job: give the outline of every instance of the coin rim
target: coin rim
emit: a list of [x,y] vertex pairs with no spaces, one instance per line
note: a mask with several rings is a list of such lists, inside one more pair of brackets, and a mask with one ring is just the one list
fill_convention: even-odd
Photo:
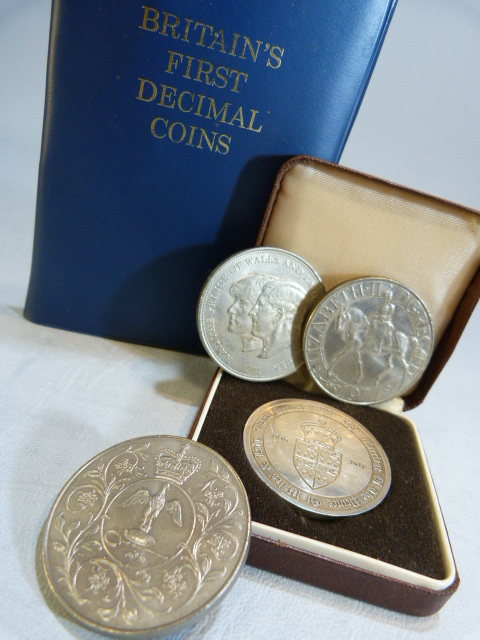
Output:
[[[260,406],[250,415],[245,424],[243,435],[244,450],[247,458],[252,468],[265,485],[284,501],[292,505],[304,515],[311,517],[340,518],[362,515],[379,506],[388,495],[391,485],[392,477],[390,461],[384,449],[375,436],[359,421],[337,408],[314,400],[307,400],[300,398],[284,398],[267,402]],[[382,487],[382,495],[380,499],[375,498],[366,504],[367,508],[346,513],[340,513],[308,508],[294,500],[287,494],[283,495],[277,492],[274,484],[270,482],[269,478],[262,473],[252,454],[248,436],[251,432],[251,428],[247,434],[247,428],[256,422],[253,417],[277,405],[284,403],[304,403],[318,405],[343,416],[361,427],[362,431],[367,433],[382,456],[385,468],[385,481]],[[273,463],[272,466],[282,478],[289,482]],[[305,489],[303,493],[309,493]]]
[[[160,637],[182,630],[219,603],[232,587],[246,561],[251,541],[251,511],[248,496],[242,481],[233,467],[225,458],[209,447],[197,441],[180,436],[159,434],[136,437],[112,445],[91,458],[75,471],[63,486],[56,497],[45,521],[42,546],[42,562],[46,579],[51,590],[61,605],[72,617],[75,621],[79,622],[85,627],[107,635],[130,637],[148,637],[154,634]],[[201,607],[194,610],[187,616],[171,622],[167,625],[159,625],[128,630],[121,629],[91,621],[73,608],[65,599],[52,582],[46,561],[48,537],[49,530],[57,507],[69,485],[93,462],[111,450],[140,441],[150,440],[161,439],[194,443],[208,452],[215,455],[227,468],[238,482],[239,488],[243,491],[246,507],[246,538],[244,548],[237,561],[228,580]]]
[[[315,268],[311,266],[309,262],[297,254],[286,249],[275,247],[267,247],[262,246],[240,251],[227,258],[218,265],[211,273],[202,287],[197,305],[196,317],[197,321],[197,328],[200,339],[205,349],[214,362],[223,370],[232,375],[240,379],[253,382],[267,382],[280,379],[292,374],[299,369],[303,362],[299,362],[294,368],[284,371],[277,375],[271,376],[264,376],[256,378],[249,376],[242,375],[242,373],[225,366],[216,355],[210,347],[208,343],[204,338],[201,330],[205,328],[202,319],[202,309],[204,309],[207,290],[215,277],[224,267],[228,263],[236,259],[243,254],[248,254],[253,252],[268,251],[280,252],[298,259],[310,269],[318,281],[314,286],[323,285],[322,279]],[[302,330],[300,333],[300,350],[303,355],[303,349]]]
[[416,385],[425,372],[429,364],[434,352],[435,338],[434,326],[431,314],[427,306],[421,297],[409,287],[398,281],[389,278],[378,276],[367,276],[345,281],[337,285],[326,293],[324,297],[311,309],[304,325],[302,343],[305,364],[309,374],[317,386],[329,396],[343,402],[354,405],[363,406],[377,405],[387,402],[397,397],[404,398],[400,393],[374,402],[370,401],[357,401],[346,398],[340,395],[335,394],[324,386],[322,380],[318,378],[312,369],[307,354],[308,352],[306,347],[307,333],[310,327],[313,317],[320,305],[326,302],[329,296],[345,286],[350,285],[367,280],[379,280],[399,286],[407,290],[416,297],[423,307],[428,319],[431,331],[431,348],[424,369],[417,374],[411,381],[407,387],[402,390],[402,394]]

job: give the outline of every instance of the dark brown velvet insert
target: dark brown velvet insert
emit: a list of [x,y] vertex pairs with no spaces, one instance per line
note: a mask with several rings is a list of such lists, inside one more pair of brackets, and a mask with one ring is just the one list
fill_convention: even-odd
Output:
[[267,383],[252,383],[240,380],[224,373],[207,415],[198,440],[217,451],[230,462],[242,479],[248,494],[254,521],[360,553],[436,579],[445,578],[438,537],[434,522],[429,496],[414,435],[409,425],[400,417],[369,407],[354,406],[328,399],[321,401],[347,413],[364,425],[381,443],[390,461],[392,472],[391,488],[385,500],[376,508],[362,515],[335,519],[319,520],[303,516],[266,486],[253,471],[244,453],[243,431],[246,420],[256,408],[272,400],[286,398],[319,399],[283,381]]

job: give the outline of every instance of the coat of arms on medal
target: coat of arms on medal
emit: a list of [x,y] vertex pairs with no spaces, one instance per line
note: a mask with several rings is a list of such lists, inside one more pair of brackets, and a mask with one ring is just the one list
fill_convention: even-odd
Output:
[[319,419],[319,422],[302,422],[300,426],[305,437],[296,437],[294,453],[294,466],[300,476],[311,489],[318,489],[327,486],[336,480],[340,473],[342,458],[342,454],[334,450],[336,446],[341,440],[341,436],[328,426],[325,420]]

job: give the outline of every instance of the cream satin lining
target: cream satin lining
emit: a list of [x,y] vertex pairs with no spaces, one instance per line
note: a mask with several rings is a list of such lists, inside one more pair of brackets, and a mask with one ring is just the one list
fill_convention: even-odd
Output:
[[345,172],[339,167],[305,163],[295,165],[284,176],[273,209],[263,244],[291,250],[310,262],[320,274],[327,291],[343,281],[364,276],[381,276],[390,278],[406,285],[421,297],[431,313],[437,343],[442,335],[464,292],[480,264],[480,216],[449,204],[440,203],[431,198],[372,180],[365,176]]

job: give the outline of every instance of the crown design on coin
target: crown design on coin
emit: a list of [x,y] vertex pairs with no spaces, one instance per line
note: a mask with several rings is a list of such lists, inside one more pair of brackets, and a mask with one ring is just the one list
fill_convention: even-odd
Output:
[[168,449],[164,449],[160,451],[156,458],[155,477],[169,478],[181,485],[197,471],[201,465],[201,460],[195,457],[186,455],[190,445],[186,444],[178,452]]
[[330,450],[334,450],[336,445],[342,440],[342,437],[332,429],[328,427],[325,420],[320,419],[318,422],[309,421],[303,422],[300,425],[305,435],[305,439],[313,444],[316,444]]

